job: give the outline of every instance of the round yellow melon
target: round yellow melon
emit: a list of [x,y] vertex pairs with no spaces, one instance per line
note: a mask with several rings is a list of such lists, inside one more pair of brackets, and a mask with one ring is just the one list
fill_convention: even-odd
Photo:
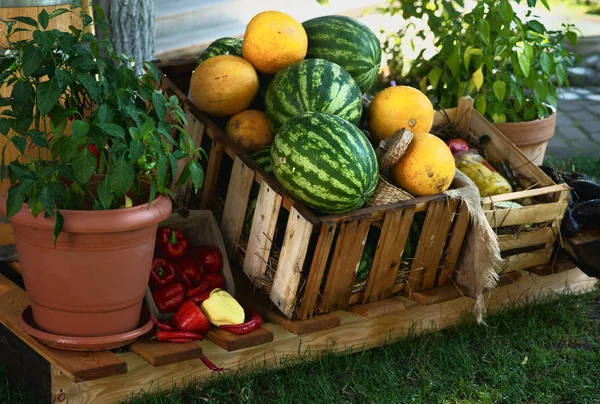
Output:
[[454,177],[455,171],[455,164],[453,156],[450,150],[444,142],[436,136],[426,132],[416,132],[406,152],[399,161],[391,168],[390,172],[395,183],[401,188],[415,196],[424,196],[440,193],[448,189]]
[[273,142],[274,134],[270,127],[266,114],[264,112],[256,110],[246,110],[236,114],[230,118],[225,129],[227,135],[237,144],[249,153],[253,153],[262,149],[268,146]]
[[210,115],[221,117],[232,115],[249,107],[258,92],[259,85],[258,76],[253,66],[243,58],[231,55],[220,55],[208,59],[199,65],[192,74],[190,85],[190,97],[193,103],[202,111]]
[[242,55],[247,60],[261,73],[272,75],[290,64],[303,60],[307,53],[308,39],[302,24],[287,14],[277,11],[265,11],[254,16],[247,26],[242,45]]
[[378,142],[393,135],[397,131],[403,128],[407,129],[412,132],[429,132],[433,126],[434,109],[432,104],[428,97],[420,91],[412,87],[404,86],[387,87],[375,96],[369,107],[368,116],[368,121],[369,131],[372,137]]

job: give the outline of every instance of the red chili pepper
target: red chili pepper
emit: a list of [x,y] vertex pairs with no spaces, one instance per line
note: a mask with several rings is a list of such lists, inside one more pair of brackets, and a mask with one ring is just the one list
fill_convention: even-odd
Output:
[[189,240],[184,236],[180,230],[164,227],[158,230],[156,242],[156,248],[159,254],[165,258],[170,259],[174,259],[179,258],[185,255],[189,247]]
[[198,295],[191,298],[190,297],[190,301],[191,301],[197,305],[199,305],[204,301],[210,297],[210,294],[212,290],[208,290],[210,291],[203,292]]
[[206,333],[210,329],[211,325],[208,319],[199,307],[193,301],[186,301],[173,316],[171,320],[171,323],[176,330],[192,332],[202,334]]
[[151,288],[156,289],[166,286],[175,281],[176,272],[175,267],[173,264],[161,258],[154,258],[152,265],[152,270],[150,274],[150,284]]
[[170,339],[185,338],[195,340],[203,340],[204,336],[192,332],[180,331],[157,331],[156,338],[160,341],[164,341],[162,340]]
[[225,279],[222,274],[209,273],[205,274],[204,278],[200,285],[192,289],[188,290],[188,296],[194,298],[202,293],[209,292],[216,288],[225,288]]
[[202,362],[210,369],[214,371],[223,371],[224,369],[225,368],[220,368],[213,364],[206,356],[202,355],[201,358]]
[[461,139],[452,139],[447,142],[447,145],[453,154],[460,151],[468,151],[469,149],[469,144],[465,141]]
[[203,275],[203,271],[197,267],[192,258],[188,256],[185,256],[176,261],[176,270],[180,276],[186,276],[192,283],[196,285],[200,283],[202,279]]
[[170,338],[168,339],[162,340],[166,342],[181,343],[185,343],[193,341],[193,339],[187,338]]
[[159,330],[164,331],[173,331],[173,328],[169,325],[161,322],[153,316],[151,316],[151,319],[153,323]]
[[223,263],[222,255],[218,248],[206,246],[201,246],[194,249],[191,254],[194,258],[198,267],[204,268],[207,272],[216,273],[221,271]]
[[241,335],[249,333],[258,329],[263,323],[263,319],[261,315],[257,312],[252,310],[246,310],[246,316],[251,318],[247,322],[238,325],[226,324],[220,326],[220,328],[226,331],[234,334]]
[[168,313],[175,312],[183,303],[185,299],[186,288],[180,282],[176,282],[159,289],[152,292],[154,302],[161,313]]

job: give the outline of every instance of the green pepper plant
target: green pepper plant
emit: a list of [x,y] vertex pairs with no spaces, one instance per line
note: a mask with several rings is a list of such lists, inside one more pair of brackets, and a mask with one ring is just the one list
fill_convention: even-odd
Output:
[[[93,18],[81,8],[81,0],[74,0],[70,9],[60,8],[49,13],[42,9],[36,20],[29,17],[16,17],[3,21],[8,49],[0,62],[0,84],[12,88],[9,96],[0,99],[0,132],[11,141],[2,148],[2,163],[4,167],[6,147],[12,143],[20,153],[20,158],[7,164],[10,183],[7,205],[8,219],[19,212],[25,202],[33,216],[55,217],[55,239],[62,229],[63,219],[59,209],[78,210],[106,210],[153,201],[157,194],[173,195],[168,184],[182,185],[191,179],[197,192],[204,180],[204,172],[199,160],[204,151],[196,146],[185,130],[186,120],[176,96],[167,97],[160,88],[160,73],[152,63],[144,63],[144,75],[136,76],[133,59],[116,53],[110,40],[99,41],[87,28],[93,25],[106,32],[107,28],[101,7],[95,6],[97,18]],[[82,21],[79,29],[71,24],[67,32],[48,28],[50,19],[69,12]],[[15,33],[26,30],[31,32],[31,40],[13,40]],[[177,179],[177,164],[182,159],[188,160]],[[37,146],[38,154],[35,158],[26,149],[32,145]],[[64,134],[70,123],[70,134]]]
[[[461,97],[468,95],[474,97],[476,109],[488,119],[495,123],[528,121],[549,116],[557,103],[557,87],[569,84],[567,68],[575,63],[576,56],[563,45],[565,39],[576,45],[578,40],[578,32],[573,25],[566,24],[559,30],[548,30],[540,20],[532,17],[537,0],[528,0],[522,17],[515,9],[525,2],[518,0],[479,0],[469,9],[462,0],[418,0],[414,1],[392,1],[380,11],[393,15],[400,14],[410,24],[419,19],[426,19],[429,31],[435,35],[435,54],[426,60],[422,51],[413,63],[408,76],[420,83],[421,89],[441,108],[455,107]],[[392,70],[402,69],[401,50],[393,46],[399,42],[392,36],[386,43],[399,65]],[[424,30],[420,30],[417,35],[424,39]],[[547,0],[541,0],[544,6],[549,10]],[[406,26],[396,35],[402,35],[406,30]]]

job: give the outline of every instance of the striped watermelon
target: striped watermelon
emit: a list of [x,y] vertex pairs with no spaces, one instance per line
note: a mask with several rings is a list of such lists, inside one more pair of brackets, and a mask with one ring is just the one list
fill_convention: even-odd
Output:
[[361,92],[351,76],[338,65],[322,59],[311,59],[301,61],[290,65],[278,72],[268,88],[266,98],[266,113],[275,131],[290,118],[305,112],[318,112],[336,115],[358,126],[362,112]]
[[303,23],[308,39],[308,49],[306,58],[322,58],[338,64],[353,77],[363,93],[371,89],[377,78],[380,67],[382,54],[379,40],[373,32],[364,24],[350,17],[330,15],[311,19]]
[[251,157],[265,172],[269,174],[273,174],[273,171],[271,159],[270,145],[258,151],[251,155]]
[[271,150],[274,174],[279,183],[298,200],[311,208],[324,213],[341,213],[362,207],[370,198],[374,192],[378,181],[378,168],[374,150],[363,133],[355,126],[337,116],[315,112],[309,112],[290,119],[284,124],[276,135]]
[[238,38],[230,37],[224,37],[216,40],[211,43],[204,51],[197,60],[196,65],[197,66],[204,61],[212,57],[220,55],[232,55],[242,57],[242,39]]

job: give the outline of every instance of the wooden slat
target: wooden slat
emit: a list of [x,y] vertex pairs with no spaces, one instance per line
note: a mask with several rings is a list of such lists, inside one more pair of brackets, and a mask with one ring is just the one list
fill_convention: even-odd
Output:
[[270,297],[271,301],[289,318],[291,318],[295,307],[298,288],[307,252],[308,246],[312,232],[312,224],[308,221],[294,208],[291,209],[289,217],[276,271],[271,288]]
[[551,246],[537,251],[518,254],[511,256],[505,258],[502,267],[503,272],[509,272],[528,268],[540,265],[545,265],[549,263],[553,252],[553,247]]
[[440,272],[438,282],[438,286],[444,286],[448,280],[452,278],[454,271],[456,267],[470,220],[467,204],[463,203],[459,208],[453,222],[451,234],[448,240],[447,244],[440,268]]
[[468,132],[469,130],[471,119],[471,113],[473,109],[473,99],[470,97],[461,97],[458,102],[455,120],[457,123],[457,129],[462,132]]
[[130,345],[131,350],[137,354],[153,366],[162,366],[202,357],[202,348],[194,342],[182,343],[175,343],[163,342],[141,338]]
[[560,184],[549,186],[522,191],[481,198],[484,209],[490,209],[493,204],[496,203],[506,201],[515,201],[519,199],[537,197],[537,196],[546,195],[557,193],[561,193],[559,197],[564,199],[564,192],[568,198],[569,188],[568,184]]
[[254,281],[260,283],[265,274],[273,240],[282,199],[280,195],[270,188],[268,184],[263,180],[259,193],[252,226],[243,267],[243,271]]
[[220,227],[227,250],[231,256],[239,249],[237,248],[243,228],[254,178],[254,171],[246,165],[237,157],[234,160],[224,206],[222,218]]
[[391,296],[393,288],[413,219],[415,211],[414,207],[407,207],[409,208],[392,209],[387,212],[384,219],[381,234],[374,257],[363,299],[363,303],[372,302]]
[[[438,304],[444,302],[456,299],[465,296],[464,292],[457,285],[449,284],[444,286],[432,289],[415,292],[410,295],[411,299],[421,304],[426,305]],[[516,282],[520,277],[522,273],[516,271],[501,275],[497,283],[496,288],[502,287]]]
[[211,149],[209,155],[209,159],[205,175],[205,179],[202,192],[200,204],[200,209],[209,209],[212,202],[211,200],[215,195],[218,177],[223,156],[224,144],[218,140],[213,140]]
[[127,364],[118,356],[109,351],[91,352],[73,352],[60,350],[43,345],[28,335],[19,327],[18,322],[22,312],[30,303],[28,295],[25,291],[14,284],[5,277],[0,274],[0,321],[16,335],[24,341],[49,362],[59,368],[73,380],[77,382],[96,379],[127,372]]
[[550,243],[556,241],[558,234],[555,234],[555,230],[551,227],[542,228],[530,231],[524,231],[512,234],[507,234],[499,235],[498,238],[501,252],[502,251]]
[[493,228],[499,227],[519,225],[541,223],[558,220],[562,220],[567,207],[566,201],[546,204],[539,204],[517,208],[513,208],[489,210],[485,210],[486,217]]
[[364,304],[354,305],[350,307],[350,312],[359,317],[368,320],[391,314],[404,310],[406,306],[403,299],[396,297],[389,298]]
[[[408,278],[407,286],[409,293],[423,289],[422,282],[426,281],[430,288],[434,284],[444,245],[448,236],[451,211],[450,213],[445,199],[432,202],[428,208],[426,216]],[[443,235],[440,230],[444,228],[446,230]]]
[[341,224],[323,293],[322,305],[325,312],[348,307],[352,286],[355,282],[356,274],[360,261],[364,246],[371,222],[371,215],[362,215],[352,219],[348,219]]
[[324,222],[321,226],[319,236],[309,271],[307,281],[302,298],[302,302],[298,312],[298,319],[305,320],[312,316],[316,309],[317,299],[321,286],[323,277],[327,263],[335,233],[336,225],[332,222]]
[[212,342],[228,351],[234,351],[268,343],[273,341],[273,332],[263,327],[260,328],[250,333],[242,335],[236,335],[215,327],[210,330],[207,334],[207,338]]

